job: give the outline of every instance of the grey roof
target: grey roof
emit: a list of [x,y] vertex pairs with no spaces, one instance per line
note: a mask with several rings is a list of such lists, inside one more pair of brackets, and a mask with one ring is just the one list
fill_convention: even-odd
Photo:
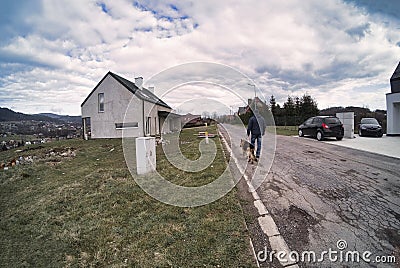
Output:
[[96,86],[92,91],[87,97],[81,105],[82,107],[88,99],[108,75],[110,75],[120,83],[127,89],[141,99],[167,108],[172,109],[172,108],[163,101],[160,99],[153,93],[147,89],[144,88],[140,89],[132,82],[116,74],[109,71]]
[[182,116],[180,115],[172,112],[164,111],[158,111],[158,115],[164,117],[170,116],[172,118],[179,118]]
[[394,93],[400,93],[400,61],[392,76],[390,80],[391,88],[391,92]]
[[391,80],[395,80],[400,79],[400,61],[399,63],[393,74],[391,78]]
[[246,108],[248,107],[239,107],[238,112],[239,115],[244,114],[246,112]]

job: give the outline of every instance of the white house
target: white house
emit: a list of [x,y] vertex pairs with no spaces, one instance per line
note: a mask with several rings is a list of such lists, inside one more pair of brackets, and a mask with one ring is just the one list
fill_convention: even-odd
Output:
[[159,135],[159,134],[176,130],[180,127],[180,120],[178,115],[172,113],[172,108],[160,99],[150,90],[143,87],[143,77],[136,78],[134,83],[112,72],[108,72],[101,80],[86,98],[81,105],[84,138],[121,138],[123,130],[129,130],[129,134],[134,137]]
[[392,76],[390,80],[391,88],[391,93],[386,94],[387,114],[387,136],[392,135],[392,136],[396,135],[400,135],[400,63],[399,63]]

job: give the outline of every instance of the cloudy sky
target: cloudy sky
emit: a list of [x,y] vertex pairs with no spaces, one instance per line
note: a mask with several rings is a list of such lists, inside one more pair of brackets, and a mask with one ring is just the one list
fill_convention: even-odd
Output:
[[[180,64],[194,62],[213,62],[229,66],[251,78],[266,98],[273,94],[281,104],[290,95],[311,94],[317,101],[320,109],[332,106],[366,106],[372,109],[385,109],[385,93],[390,92],[389,79],[400,59],[400,1],[374,0],[319,0],[297,1],[292,0],[238,1],[133,1],[119,0],[101,1],[79,0],[57,1],[2,1],[0,12],[0,106],[27,113],[52,112],[64,114],[79,115],[82,101],[109,70],[133,80],[135,76],[143,76],[145,80],[166,69]],[[253,94],[253,88],[244,84],[243,90],[250,98]],[[206,98],[212,91],[204,89],[198,98]],[[167,100],[171,106],[177,105],[172,95]]]

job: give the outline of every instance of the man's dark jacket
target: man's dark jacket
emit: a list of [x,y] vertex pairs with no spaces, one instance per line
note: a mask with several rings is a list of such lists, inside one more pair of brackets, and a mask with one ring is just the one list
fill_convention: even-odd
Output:
[[250,135],[250,131],[252,135],[253,136],[264,135],[265,133],[265,121],[263,117],[258,113],[257,113],[251,117],[249,121],[247,131],[247,135]]

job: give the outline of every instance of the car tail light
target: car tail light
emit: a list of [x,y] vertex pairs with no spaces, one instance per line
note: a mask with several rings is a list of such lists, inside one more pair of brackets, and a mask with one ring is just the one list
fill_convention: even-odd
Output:
[[329,129],[329,126],[327,124],[323,123],[322,122],[322,127],[325,129]]

